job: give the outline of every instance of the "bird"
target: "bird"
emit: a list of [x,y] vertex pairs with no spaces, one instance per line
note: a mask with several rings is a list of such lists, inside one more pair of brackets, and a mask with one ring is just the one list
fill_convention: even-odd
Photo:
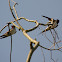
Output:
[[47,23],[48,27],[44,30],[40,33],[42,33],[55,28],[58,26],[59,20],[57,20],[59,19],[55,20],[52,18],[46,17],[48,16],[41,16],[46,18],[50,21],[48,22]]
[[10,26],[13,27],[9,30],[11,31],[8,31],[4,34],[0,36],[0,39],[2,39],[12,35],[16,33],[16,29],[14,25]]

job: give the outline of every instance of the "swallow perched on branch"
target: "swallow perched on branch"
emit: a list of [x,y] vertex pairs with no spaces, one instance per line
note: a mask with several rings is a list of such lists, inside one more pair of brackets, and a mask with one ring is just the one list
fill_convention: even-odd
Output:
[[13,27],[9,30],[11,31],[8,31],[4,34],[0,36],[0,39],[2,39],[12,35],[16,33],[16,29],[15,26],[10,26]]
[[[55,28],[58,26],[59,20],[58,19],[56,20],[53,19],[45,16],[41,16],[46,18],[50,21],[47,23],[48,27],[46,29],[41,32],[42,33]],[[51,24],[53,25],[50,25]]]

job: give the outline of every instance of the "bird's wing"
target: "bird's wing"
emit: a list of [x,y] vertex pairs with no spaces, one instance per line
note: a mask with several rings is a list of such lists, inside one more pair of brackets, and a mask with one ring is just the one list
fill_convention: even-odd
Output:
[[47,18],[50,22],[51,20],[52,19],[46,16],[41,16]]
[[8,36],[3,35],[1,37],[0,35],[0,39],[6,38]]
[[9,33],[9,31],[8,31],[4,34],[0,36],[0,39],[5,38],[9,36],[10,36],[10,32],[12,31],[11,29]]
[[48,26],[44,31],[43,29],[42,33],[47,31],[51,29],[51,26]]
[[8,37],[9,31],[4,34],[0,36],[0,39]]
[[51,29],[51,26],[47,27],[46,29],[39,33],[40,34],[45,32]]

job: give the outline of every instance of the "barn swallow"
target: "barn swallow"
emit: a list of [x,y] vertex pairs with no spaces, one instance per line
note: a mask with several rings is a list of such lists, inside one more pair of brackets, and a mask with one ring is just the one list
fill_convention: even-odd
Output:
[[8,31],[4,34],[0,36],[0,39],[2,39],[12,35],[16,33],[16,29],[15,26],[10,26],[13,27],[9,30],[11,31]]
[[[55,20],[52,18],[47,17],[45,16],[41,16],[46,18],[50,21],[46,24],[48,24],[48,27],[44,30],[40,33],[42,33],[55,28],[58,26],[59,20],[57,20],[59,19]],[[50,24],[51,24],[51,25],[50,26]]]

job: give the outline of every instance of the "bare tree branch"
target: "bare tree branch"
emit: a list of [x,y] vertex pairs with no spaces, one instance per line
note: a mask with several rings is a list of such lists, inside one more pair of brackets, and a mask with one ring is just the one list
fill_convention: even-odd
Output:
[[[27,19],[25,17],[21,17],[19,18],[16,9],[15,9],[16,4],[19,4],[13,1],[13,0],[11,0],[15,4],[13,5],[13,9],[11,8],[11,6],[10,6],[10,0],[7,1],[9,2],[9,7],[10,7],[10,10],[13,17],[14,18],[14,21],[8,22],[7,25],[6,25],[0,30],[0,34],[4,28],[5,29],[8,26],[9,29],[9,32],[10,32],[10,27],[9,26],[10,24],[13,24],[15,27],[18,28],[19,30],[22,30],[23,34],[30,41],[30,50],[26,62],[30,62],[31,59],[34,52],[38,48],[39,45],[41,47],[41,50],[42,48],[46,50],[53,51],[53,50],[57,50],[62,52],[60,49],[62,49],[62,46],[60,47],[58,46],[58,43],[62,42],[62,41],[58,41],[58,42],[56,42],[56,35],[57,35],[57,37],[59,39],[57,32],[55,31],[55,29],[53,29],[54,30],[55,35],[53,35],[52,31],[50,30],[51,34],[53,38],[53,42],[50,41],[49,38],[45,35],[45,37],[47,38],[48,41],[52,43],[52,46],[49,48],[44,47],[44,46],[40,45],[40,42],[37,41],[38,41],[31,38],[27,33],[30,32],[36,29],[37,28],[39,27],[39,25],[42,25],[42,26],[48,26],[48,25],[52,25],[52,24],[43,24],[43,23],[39,23],[37,20],[29,20],[29,19]],[[18,21],[24,19],[25,21],[31,22],[36,24],[35,27],[29,29],[31,29],[26,30],[20,24]],[[11,53],[12,53],[12,35],[11,36],[10,62],[11,62]],[[44,62],[45,62],[45,57],[42,49],[42,54],[43,54]],[[55,62],[55,60],[52,58],[52,53],[51,53],[51,59]],[[14,16],[13,9],[14,9],[15,12],[15,15]],[[55,48],[56,45],[58,46],[58,48]],[[16,25],[14,22],[16,22],[18,24]],[[32,44],[34,44],[34,46]],[[52,47],[54,47],[53,49]],[[8,33],[11,34],[11,33]],[[17,26],[17,25],[19,25]],[[16,16],[15,16],[16,15]]]
[[34,47],[30,49],[26,62],[30,62],[32,56],[34,51],[36,50],[39,44],[39,42],[37,42],[34,46]]

